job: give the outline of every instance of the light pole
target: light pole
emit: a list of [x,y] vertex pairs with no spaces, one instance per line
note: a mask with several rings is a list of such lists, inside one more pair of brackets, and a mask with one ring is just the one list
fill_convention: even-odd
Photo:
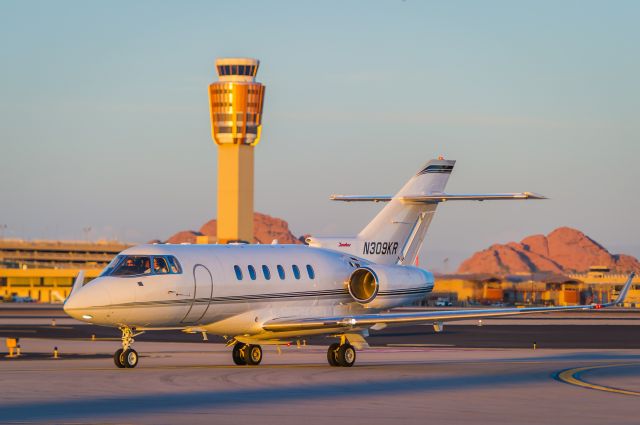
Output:
[[86,242],[89,242],[89,236],[92,229],[90,226],[88,226],[83,228],[83,232],[85,233],[85,238]]

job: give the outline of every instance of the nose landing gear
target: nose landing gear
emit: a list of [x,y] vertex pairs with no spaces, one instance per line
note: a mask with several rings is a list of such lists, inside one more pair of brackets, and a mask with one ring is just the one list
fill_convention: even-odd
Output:
[[232,356],[233,360],[236,365],[259,365],[262,359],[262,349],[260,345],[253,345],[237,342],[233,347]]
[[122,333],[122,344],[123,348],[117,350],[114,354],[114,363],[119,368],[133,368],[137,366],[139,357],[137,352],[130,347],[134,340],[134,336],[140,335],[142,332],[135,334],[131,328],[127,327],[121,327],[120,329]]

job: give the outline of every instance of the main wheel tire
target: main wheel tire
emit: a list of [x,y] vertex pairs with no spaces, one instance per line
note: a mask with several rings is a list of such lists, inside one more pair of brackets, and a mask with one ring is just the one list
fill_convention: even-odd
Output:
[[126,349],[122,354],[121,358],[125,368],[134,368],[137,366],[139,358],[137,353],[135,350],[131,349]]
[[246,364],[251,365],[259,365],[262,359],[262,355],[263,355],[262,351],[261,346],[257,345],[249,345],[244,352]]
[[348,344],[344,344],[338,349],[337,356],[337,360],[340,366],[347,367],[351,367],[355,363],[356,357],[356,353],[355,349],[352,345]]
[[122,349],[123,348],[119,349],[115,352],[113,357],[115,365],[119,368],[125,368],[125,366],[123,362],[123,357],[122,355],[124,350]]
[[337,343],[332,343],[328,348],[327,354],[327,358],[329,365],[335,367],[340,366],[337,359],[337,350],[339,349],[340,345]]
[[243,353],[243,349],[245,348],[245,344],[243,343],[236,343],[233,347],[232,353],[232,357],[235,364],[238,365],[245,365],[247,364],[244,358]]

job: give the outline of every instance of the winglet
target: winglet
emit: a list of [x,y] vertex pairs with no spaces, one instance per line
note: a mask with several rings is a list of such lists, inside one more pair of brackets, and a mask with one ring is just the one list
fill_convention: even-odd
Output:
[[78,274],[76,278],[72,287],[72,289],[69,295],[69,297],[83,286],[84,282],[84,274],[85,276],[84,270],[81,270]]
[[616,305],[621,304],[624,302],[629,290],[630,290],[635,273],[631,272],[626,282],[622,288],[616,300],[612,302],[607,304],[607,306],[612,306]]
[[615,304],[619,304],[624,302],[628,292],[630,290],[635,273],[631,272],[629,276],[627,281],[621,290],[615,302]]

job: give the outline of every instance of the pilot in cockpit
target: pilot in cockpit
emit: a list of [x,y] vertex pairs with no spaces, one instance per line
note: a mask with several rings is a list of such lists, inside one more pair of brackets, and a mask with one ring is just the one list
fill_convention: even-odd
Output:
[[143,274],[151,274],[150,261],[148,257],[144,257],[142,261],[144,271]]
[[164,258],[160,258],[156,257],[155,259],[154,257],[154,272],[157,274],[167,274],[169,271],[167,266],[166,261]]

